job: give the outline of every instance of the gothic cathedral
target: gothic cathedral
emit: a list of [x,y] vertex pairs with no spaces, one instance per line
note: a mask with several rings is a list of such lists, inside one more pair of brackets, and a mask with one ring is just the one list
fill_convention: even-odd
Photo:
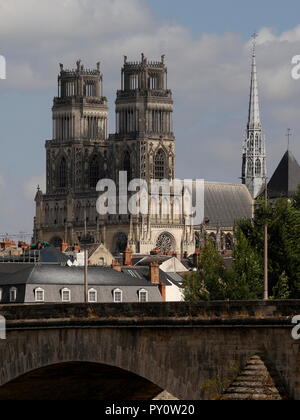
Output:
[[116,133],[108,136],[108,109],[107,100],[103,95],[103,77],[100,70],[100,62],[95,70],[86,70],[79,60],[76,69],[67,71],[61,63],[61,70],[58,79],[58,96],[54,98],[53,115],[53,139],[46,141],[47,165],[47,174],[46,195],[38,190],[36,197],[36,215],[34,225],[34,241],[48,241],[57,246],[63,242],[73,246],[82,242],[86,225],[90,243],[103,243],[113,253],[119,253],[129,246],[135,252],[148,254],[156,248],[165,253],[192,254],[195,250],[195,229],[187,224],[184,215],[179,215],[174,210],[175,195],[173,195],[169,213],[143,216],[117,215],[100,216],[96,210],[97,193],[96,186],[99,180],[106,178],[114,180],[117,186],[120,171],[127,172],[128,181],[135,179],[142,179],[149,183],[153,180],[173,180],[175,176],[175,140],[172,121],[173,109],[172,91],[168,89],[167,69],[163,57],[157,62],[151,62],[142,54],[140,62],[129,62],[125,56],[122,72],[121,89],[117,91],[116,108]]

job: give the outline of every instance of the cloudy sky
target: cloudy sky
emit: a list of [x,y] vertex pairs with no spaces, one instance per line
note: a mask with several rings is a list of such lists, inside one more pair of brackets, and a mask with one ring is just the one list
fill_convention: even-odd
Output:
[[87,67],[94,67],[97,61],[101,61],[104,75],[104,88],[111,108],[110,131],[114,130],[114,97],[120,82],[120,70],[124,55],[135,61],[143,51],[150,59],[157,59],[165,53],[169,71],[169,84],[176,102],[175,123],[177,142],[177,177],[202,178],[213,181],[240,182],[242,144],[246,125],[250,77],[251,35],[255,30],[259,33],[257,53],[262,120],[267,141],[269,174],[271,175],[287,147],[286,131],[289,126],[293,131],[292,150],[300,161],[300,82],[291,78],[291,60],[294,55],[300,55],[300,0],[254,0],[247,2],[238,0],[0,0],[0,54],[7,58],[7,80],[0,80],[0,125],[1,129],[0,172],[0,232],[32,232],[33,200],[37,184],[44,185],[45,162],[44,141],[51,138],[51,112],[52,100],[57,90],[58,63],[62,62],[67,67],[74,67],[76,59],[81,58]]

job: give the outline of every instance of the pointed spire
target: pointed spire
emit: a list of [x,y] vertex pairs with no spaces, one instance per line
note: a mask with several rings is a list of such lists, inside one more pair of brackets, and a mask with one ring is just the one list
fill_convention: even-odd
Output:
[[248,130],[253,130],[261,128],[260,111],[259,105],[258,84],[257,77],[256,54],[256,39],[258,36],[256,33],[252,36],[253,40],[252,66],[251,77],[250,97],[249,104],[249,111],[248,126]]
[[249,106],[249,111],[246,138],[244,141],[242,171],[242,181],[248,188],[253,198],[256,198],[260,193],[263,188],[267,174],[266,161],[266,151],[265,138],[262,132],[262,127],[260,117],[260,113],[258,89],[257,75],[256,58],[256,39],[258,35],[256,33],[252,36],[253,40],[252,62],[250,95]]

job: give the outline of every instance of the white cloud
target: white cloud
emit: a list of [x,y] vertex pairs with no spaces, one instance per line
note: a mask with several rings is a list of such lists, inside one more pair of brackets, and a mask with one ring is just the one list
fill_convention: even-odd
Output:
[[35,195],[37,191],[37,187],[39,186],[41,190],[45,193],[46,186],[45,181],[45,175],[42,175],[38,176],[34,176],[25,181],[23,184],[22,190],[24,198],[25,198],[32,201],[33,202]]
[[[143,51],[150,59],[157,59],[165,53],[169,72],[169,86],[174,92],[176,114],[175,121],[177,140],[177,159],[180,176],[204,176],[209,179],[228,180],[238,180],[241,164],[241,149],[246,122],[250,79],[251,41],[246,42],[239,34],[229,33],[218,35],[212,33],[194,37],[188,28],[161,20],[147,6],[144,0],[0,0],[0,20],[1,53],[7,57],[7,80],[0,86],[4,89],[33,91],[48,88],[56,92],[56,79],[59,61],[72,68],[79,57],[88,68],[94,66],[97,61],[101,61],[104,75],[104,92],[110,99],[111,120],[114,116],[112,99],[120,83],[120,70],[124,54],[131,60],[137,60]],[[271,28],[260,28],[258,41],[257,56],[261,109],[264,129],[267,135],[269,160],[277,164],[286,145],[284,136],[287,126],[293,127],[294,137],[300,130],[299,115],[300,81],[294,81],[291,76],[291,58],[300,53],[300,25],[288,31],[277,33]],[[22,185],[22,194],[29,200],[33,200],[38,183],[44,191],[44,177],[33,175],[34,168],[30,168],[27,182]],[[300,155],[300,149],[295,140],[294,147]],[[35,115],[27,124],[35,124]],[[33,141],[27,147],[37,147]]]

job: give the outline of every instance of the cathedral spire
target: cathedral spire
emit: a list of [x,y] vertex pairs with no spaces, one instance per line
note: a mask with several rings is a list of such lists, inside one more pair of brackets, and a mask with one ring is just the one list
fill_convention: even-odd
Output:
[[243,155],[242,181],[248,188],[253,197],[256,198],[260,193],[264,185],[267,174],[266,167],[266,156],[265,139],[262,132],[262,128],[260,116],[258,87],[256,57],[256,39],[258,35],[255,33],[252,38],[253,38],[252,64],[251,75],[249,109],[246,138],[244,142]]
[[248,125],[247,130],[256,129],[261,129],[260,112],[259,104],[258,85],[257,77],[256,54],[256,39],[258,35],[255,33],[253,36],[253,44],[252,61],[251,82],[250,93],[249,108]]

